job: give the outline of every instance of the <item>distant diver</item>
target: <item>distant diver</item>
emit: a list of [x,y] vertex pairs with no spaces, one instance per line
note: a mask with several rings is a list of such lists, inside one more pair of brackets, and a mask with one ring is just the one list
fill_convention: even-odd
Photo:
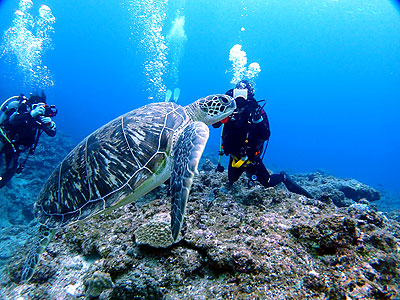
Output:
[[171,98],[172,94],[172,92],[169,88],[166,92],[165,98],[165,102],[169,102]]
[[[7,184],[15,174],[21,173],[29,156],[34,153],[39,140],[40,136],[43,131],[49,136],[54,137],[56,134],[56,124],[51,118],[57,115],[57,110],[54,105],[48,106],[46,103],[46,95],[42,92],[41,96],[32,94],[28,98],[23,95],[18,96],[14,96],[6,100],[0,107],[1,114],[0,119],[0,188]],[[19,158],[22,153],[25,153],[25,158],[19,163]]]
[[[252,84],[246,80],[242,80],[237,83],[235,88],[226,92],[227,95],[231,96],[235,99],[237,107],[233,114],[221,121],[213,124],[214,129],[223,125],[221,150],[219,155],[230,155],[228,171],[228,178],[230,186],[239,179],[243,172],[246,172],[249,179],[248,183],[249,187],[253,186],[255,181],[259,182],[265,187],[273,187],[280,183],[284,183],[287,189],[292,192],[298,194],[311,198],[313,197],[303,188],[296,183],[284,172],[270,175],[263,162],[264,143],[269,140],[270,134],[269,122],[266,113],[263,108],[265,104],[261,106],[258,104],[266,101],[257,101],[254,97],[254,89]],[[224,171],[223,167],[219,162],[216,171]]]
[[[175,88],[174,91],[172,101],[176,103],[177,103],[180,95],[180,88]],[[165,96],[165,102],[170,102],[171,100],[172,95],[172,91],[169,89],[168,89]]]

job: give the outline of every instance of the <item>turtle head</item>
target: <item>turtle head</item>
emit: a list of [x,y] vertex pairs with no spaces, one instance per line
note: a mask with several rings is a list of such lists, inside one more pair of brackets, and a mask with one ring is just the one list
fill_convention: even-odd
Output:
[[227,95],[223,94],[216,94],[214,95],[210,95],[199,99],[190,105],[186,106],[187,111],[191,117],[195,121],[201,121],[208,125],[210,125],[222,120],[228,116],[233,113],[236,108],[236,104],[233,98]]

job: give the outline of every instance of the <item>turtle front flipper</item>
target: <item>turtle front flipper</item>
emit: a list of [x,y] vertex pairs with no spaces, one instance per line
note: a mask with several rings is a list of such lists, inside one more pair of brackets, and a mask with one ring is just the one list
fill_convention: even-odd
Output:
[[41,255],[55,234],[56,230],[50,229],[46,226],[40,225],[37,234],[34,239],[32,246],[29,251],[25,260],[22,272],[21,273],[21,281],[24,282],[29,281],[32,277],[39,261]]
[[209,136],[209,128],[202,122],[195,122],[186,126],[173,149],[173,168],[170,181],[171,203],[171,226],[173,239],[176,240],[181,228],[188,198],[194,175],[197,173],[197,167]]

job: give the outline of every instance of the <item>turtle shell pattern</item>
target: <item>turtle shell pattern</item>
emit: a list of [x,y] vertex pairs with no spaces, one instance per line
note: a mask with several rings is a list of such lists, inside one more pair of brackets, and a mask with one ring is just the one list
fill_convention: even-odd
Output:
[[83,219],[117,204],[131,194],[145,182],[155,182],[153,188],[157,186],[157,176],[167,165],[167,159],[172,152],[173,136],[176,131],[182,130],[189,120],[183,107],[170,102],[150,104],[127,113],[111,121],[94,132],[77,145],[56,168],[43,187],[35,204],[35,215],[39,223],[49,228],[57,228],[75,221]]

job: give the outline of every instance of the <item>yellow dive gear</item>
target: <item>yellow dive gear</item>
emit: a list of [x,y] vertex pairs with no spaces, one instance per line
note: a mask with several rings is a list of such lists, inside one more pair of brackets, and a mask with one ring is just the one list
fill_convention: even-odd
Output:
[[246,167],[251,163],[247,158],[247,156],[243,158],[237,158],[236,156],[232,156],[232,167],[237,168],[239,168],[243,166],[244,163],[244,167]]

